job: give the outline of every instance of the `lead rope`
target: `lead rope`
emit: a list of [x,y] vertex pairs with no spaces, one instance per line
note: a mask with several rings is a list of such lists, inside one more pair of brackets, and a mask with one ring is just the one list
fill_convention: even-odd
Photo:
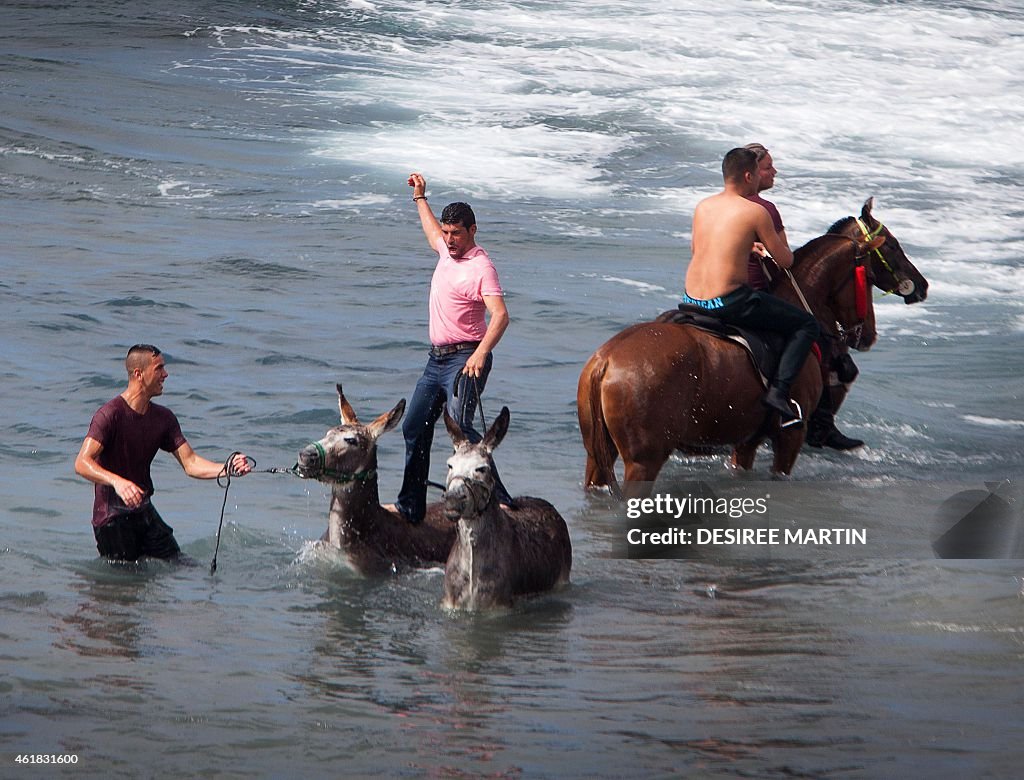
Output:
[[[242,453],[236,451],[231,453],[226,460],[222,471],[217,477],[217,482],[218,486],[223,488],[224,494],[216,538],[215,550],[210,567],[210,574],[211,576],[217,571],[217,560],[227,499],[232,476],[238,476],[238,472],[233,468],[233,460],[235,456]],[[225,483],[220,482],[223,478]]]
[[[242,454],[236,450],[228,456],[221,472],[217,477],[217,483],[224,491],[224,495],[217,532],[214,555],[210,567],[210,573],[211,577],[217,570],[217,561],[227,499],[232,476],[239,476],[232,463],[235,456]],[[287,468],[279,468],[273,467],[257,471],[253,467],[250,473],[284,473],[299,476],[295,467]],[[255,459],[247,456],[246,460],[254,467],[256,463]]]
[[474,388],[476,395],[478,410],[479,408],[482,428],[481,435],[485,435],[487,432],[487,425],[484,413],[483,405],[477,377],[473,376]]
[[[485,415],[482,402],[482,396],[479,387],[478,378],[473,376],[474,391],[476,396],[477,406],[479,410],[483,434],[486,434],[487,426]],[[447,488],[446,486],[428,479],[427,485],[441,490],[442,494],[446,492]],[[458,388],[458,382],[455,387]]]

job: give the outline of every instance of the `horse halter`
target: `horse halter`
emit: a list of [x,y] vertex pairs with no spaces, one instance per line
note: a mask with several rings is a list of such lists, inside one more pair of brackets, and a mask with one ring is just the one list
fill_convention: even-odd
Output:
[[837,319],[835,323],[838,334],[838,338],[853,348],[857,348],[860,343],[865,322],[867,318],[869,287],[867,268],[864,262],[865,255],[859,255],[855,257],[856,264],[853,269],[853,274],[842,284],[841,289],[852,279],[855,284],[855,311],[858,319],[855,325],[847,329]]
[[[916,286],[913,280],[905,276],[899,275],[888,262],[881,251],[881,246],[873,250],[883,266],[897,282],[897,288],[886,290],[884,294],[896,293],[905,298],[914,293]],[[854,217],[855,221],[861,230],[865,239],[869,241],[882,234],[887,228],[880,222],[874,231],[869,230],[866,223],[858,217]]]
[[351,482],[365,482],[377,477],[377,469],[369,469],[362,471],[344,471],[327,468],[326,452],[319,440],[310,444],[318,453],[321,469],[315,474],[309,474],[326,482],[344,484]]

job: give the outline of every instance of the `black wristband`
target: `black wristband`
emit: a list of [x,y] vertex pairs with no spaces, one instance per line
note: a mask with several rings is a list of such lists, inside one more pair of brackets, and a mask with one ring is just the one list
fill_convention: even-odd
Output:
[[415,202],[415,201],[422,200],[427,200],[427,198],[424,194],[420,196],[413,196],[412,200]]

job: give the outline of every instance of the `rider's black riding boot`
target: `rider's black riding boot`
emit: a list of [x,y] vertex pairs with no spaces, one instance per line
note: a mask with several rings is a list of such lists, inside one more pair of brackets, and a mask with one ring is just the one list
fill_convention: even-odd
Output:
[[766,406],[778,412],[780,417],[780,421],[783,427],[787,427],[802,422],[798,409],[790,399],[788,393],[778,387],[772,387],[768,391],[762,398],[762,403]]
[[830,389],[826,387],[823,391],[817,407],[810,418],[805,443],[816,448],[827,447],[841,451],[846,451],[862,446],[865,441],[848,437],[840,432],[835,425],[835,420]]
[[817,448],[823,447],[828,436],[834,427],[834,415],[825,402],[824,393],[818,406],[810,417],[805,442],[809,446]]

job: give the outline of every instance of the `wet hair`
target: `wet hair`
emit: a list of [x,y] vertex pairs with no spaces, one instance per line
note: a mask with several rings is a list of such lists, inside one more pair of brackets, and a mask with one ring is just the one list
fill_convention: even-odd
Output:
[[758,161],[757,155],[754,151],[746,148],[733,148],[725,155],[722,165],[723,178],[727,181],[741,181],[746,173],[756,173]]
[[742,148],[752,151],[756,154],[758,163],[766,157],[769,153],[768,149],[760,143],[749,143]]
[[454,202],[449,204],[443,209],[440,221],[442,224],[457,225],[461,225],[467,230],[471,227],[476,224],[475,214],[469,204],[462,202]]
[[135,344],[129,349],[125,359],[125,365],[129,374],[136,368],[142,369],[148,365],[150,358],[161,355],[161,350],[155,346],[148,344]]

